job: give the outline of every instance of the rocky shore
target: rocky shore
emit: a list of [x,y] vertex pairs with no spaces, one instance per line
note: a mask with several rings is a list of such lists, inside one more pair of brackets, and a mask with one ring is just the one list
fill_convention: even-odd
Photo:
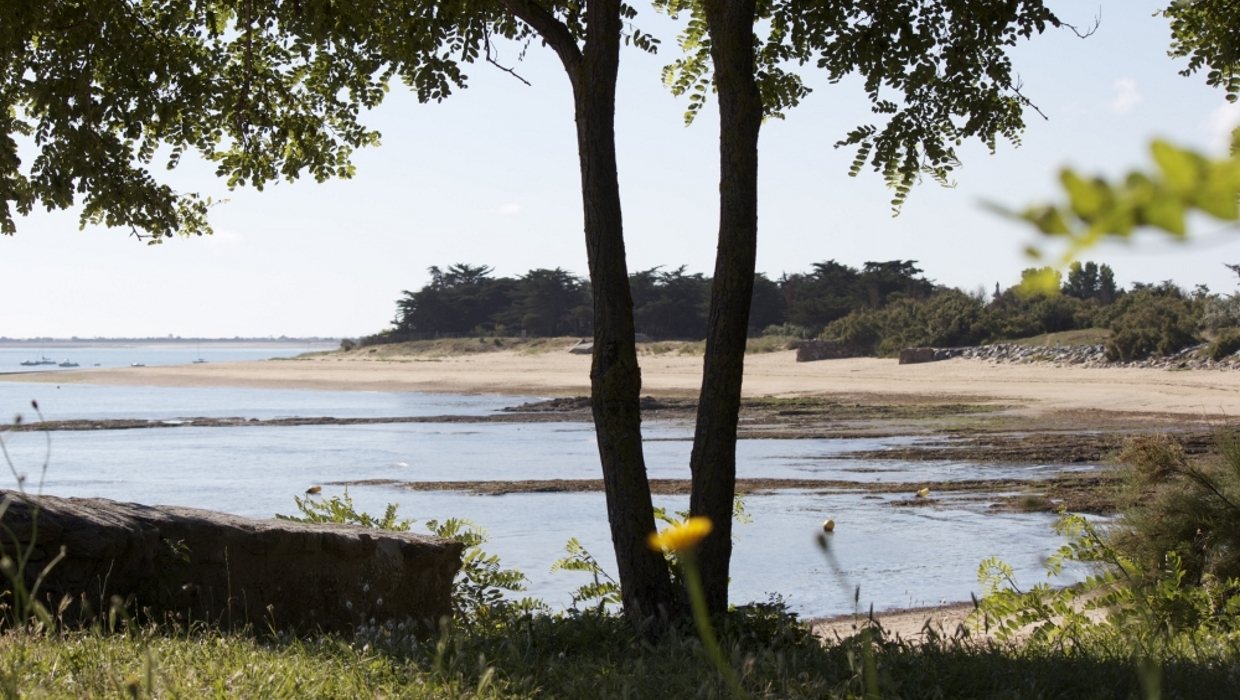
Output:
[[934,348],[934,360],[940,360],[954,358],[977,359],[999,364],[1023,364],[1044,363],[1054,366],[1076,366],[1090,368],[1125,367],[1174,370],[1179,369],[1206,369],[1229,370],[1240,369],[1240,357],[1233,355],[1218,361],[1211,360],[1201,352],[1207,344],[1195,345],[1169,356],[1155,357],[1134,361],[1110,361],[1105,357],[1105,345],[1058,346],[1052,347],[1009,344],[994,344],[983,346],[956,348]]

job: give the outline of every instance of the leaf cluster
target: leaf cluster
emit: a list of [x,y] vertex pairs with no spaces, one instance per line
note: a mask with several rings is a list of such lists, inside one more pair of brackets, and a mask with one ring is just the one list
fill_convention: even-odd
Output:
[[1189,58],[1189,65],[1180,73],[1186,77],[1205,69],[1207,85],[1224,88],[1228,101],[1235,102],[1240,95],[1240,33],[1236,30],[1237,6],[1229,0],[1175,0],[1161,14],[1171,20],[1172,43],[1170,55],[1179,58]]
[[[1067,203],[1032,206],[1017,214],[998,208],[1001,213],[1025,220],[1046,235],[1063,239],[1067,246],[1062,260],[1068,261],[1108,237],[1128,238],[1141,226],[1158,229],[1180,240],[1187,236],[1186,217],[1195,210],[1222,221],[1240,220],[1240,158],[1214,159],[1160,140],[1153,143],[1151,149],[1158,170],[1154,172],[1132,171],[1120,182],[1111,182],[1101,177],[1085,178],[1069,168],[1061,171],[1060,180],[1067,197]],[[1036,248],[1029,248],[1030,254],[1036,258],[1042,255]]]
[[[1024,127],[1024,109],[1035,108],[1023,92],[1007,52],[1019,41],[1063,23],[1039,0],[980,2],[976,0],[922,0],[842,1],[770,0],[758,3],[757,22],[768,29],[766,37],[754,36],[755,74],[767,117],[781,117],[812,91],[790,67],[812,63],[836,83],[851,75],[858,75],[877,121],[855,127],[835,146],[857,148],[849,173],[855,177],[869,163],[895,192],[891,205],[896,214],[923,174],[946,186],[959,162],[955,148],[976,137],[994,151],[999,137],[1018,144]],[[689,19],[678,40],[686,55],[664,69],[663,80],[675,95],[690,95],[685,120],[691,123],[715,86],[710,61],[710,38],[701,2],[690,0],[660,0],[655,6],[672,15],[687,11]]]
[[358,512],[346,488],[342,495],[323,499],[317,499],[310,496],[304,497],[294,496],[294,503],[302,515],[294,516],[275,514],[275,519],[309,523],[324,523],[352,525],[389,531],[409,532],[415,520],[398,518],[399,503],[388,504],[382,517],[376,517],[364,512]]
[[[533,32],[494,3],[471,0],[356,0],[345,4],[328,0],[119,0],[115,2],[11,0],[5,6],[0,41],[0,233],[14,233],[13,213],[28,214],[37,206],[63,210],[82,200],[81,222],[129,227],[156,242],[168,236],[211,233],[206,217],[211,200],[161,184],[151,172],[157,160],[172,169],[191,151],[212,163],[230,188],[248,185],[258,188],[307,173],[319,181],[353,176],[352,151],[379,142],[379,134],[360,123],[360,111],[379,105],[395,77],[410,87],[421,101],[440,101],[467,84],[463,66],[484,59],[493,61],[492,37],[528,41]],[[580,14],[572,2],[555,8],[568,18]],[[31,147],[38,154],[26,163],[21,154]]]

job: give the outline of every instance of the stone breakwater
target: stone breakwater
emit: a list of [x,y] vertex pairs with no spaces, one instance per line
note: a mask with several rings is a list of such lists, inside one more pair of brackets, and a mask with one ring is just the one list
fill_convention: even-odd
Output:
[[1005,344],[957,348],[933,348],[934,360],[948,359],[957,357],[987,361],[998,364],[1025,364],[1044,363],[1054,366],[1105,367],[1127,367],[1169,369],[1208,369],[1231,370],[1240,369],[1240,357],[1233,355],[1218,361],[1211,360],[1202,353],[1207,344],[1195,345],[1168,356],[1154,357],[1133,361],[1107,361],[1104,345],[1063,346],[1053,347]]

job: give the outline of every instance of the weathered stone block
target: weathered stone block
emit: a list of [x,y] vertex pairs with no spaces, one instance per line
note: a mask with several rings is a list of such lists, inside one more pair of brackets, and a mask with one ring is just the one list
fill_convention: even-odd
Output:
[[907,348],[900,351],[899,356],[899,364],[909,364],[931,362],[942,358],[936,358],[936,353],[934,348]]
[[800,342],[797,348],[796,362],[802,362],[817,361],[829,359],[836,359],[855,356],[853,351],[835,340],[827,340],[817,339]]
[[[13,498],[3,520],[24,547],[36,547],[26,577],[29,584],[64,546],[65,557],[48,572],[39,597],[54,610],[65,597],[72,601],[64,614],[68,621],[107,611],[114,595],[126,601],[129,611],[155,619],[200,620],[235,628],[248,624],[257,629],[346,631],[371,620],[412,623],[421,634],[434,632],[440,619],[451,614],[451,583],[461,564],[462,544],[447,539],[402,532],[389,532],[359,527],[251,519],[192,508],[146,506],[100,499],[29,497],[0,490],[0,498]],[[8,538],[0,544],[0,552],[13,555]]]

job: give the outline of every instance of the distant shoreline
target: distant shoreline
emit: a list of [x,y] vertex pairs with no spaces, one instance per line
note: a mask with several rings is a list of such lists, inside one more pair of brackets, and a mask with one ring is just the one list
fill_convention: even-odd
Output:
[[340,344],[340,338],[306,338],[112,338],[22,339],[0,338],[0,348],[36,348],[113,347],[165,347],[202,346],[219,347],[223,346],[232,347],[309,346],[335,349]]
[[[901,403],[933,397],[936,401],[1003,405],[1006,411],[1027,415],[1063,415],[1068,430],[1091,422],[1097,413],[1127,415],[1127,422],[1164,421],[1201,423],[1240,415],[1240,372],[1194,371],[1122,367],[1052,367],[1048,363],[1002,364],[960,358],[924,364],[900,365],[892,359],[858,358],[797,363],[793,350],[746,356],[744,391],[745,397],[868,396]],[[276,361],[244,361],[150,367],[85,369],[3,376],[4,381],[193,387],[198,386],[538,396],[582,396],[589,393],[591,357],[566,352],[575,339],[560,339],[541,352],[507,350],[451,356],[382,355],[372,348],[322,353]],[[642,394],[663,397],[696,397],[701,385],[702,357],[669,353],[641,356]]]

